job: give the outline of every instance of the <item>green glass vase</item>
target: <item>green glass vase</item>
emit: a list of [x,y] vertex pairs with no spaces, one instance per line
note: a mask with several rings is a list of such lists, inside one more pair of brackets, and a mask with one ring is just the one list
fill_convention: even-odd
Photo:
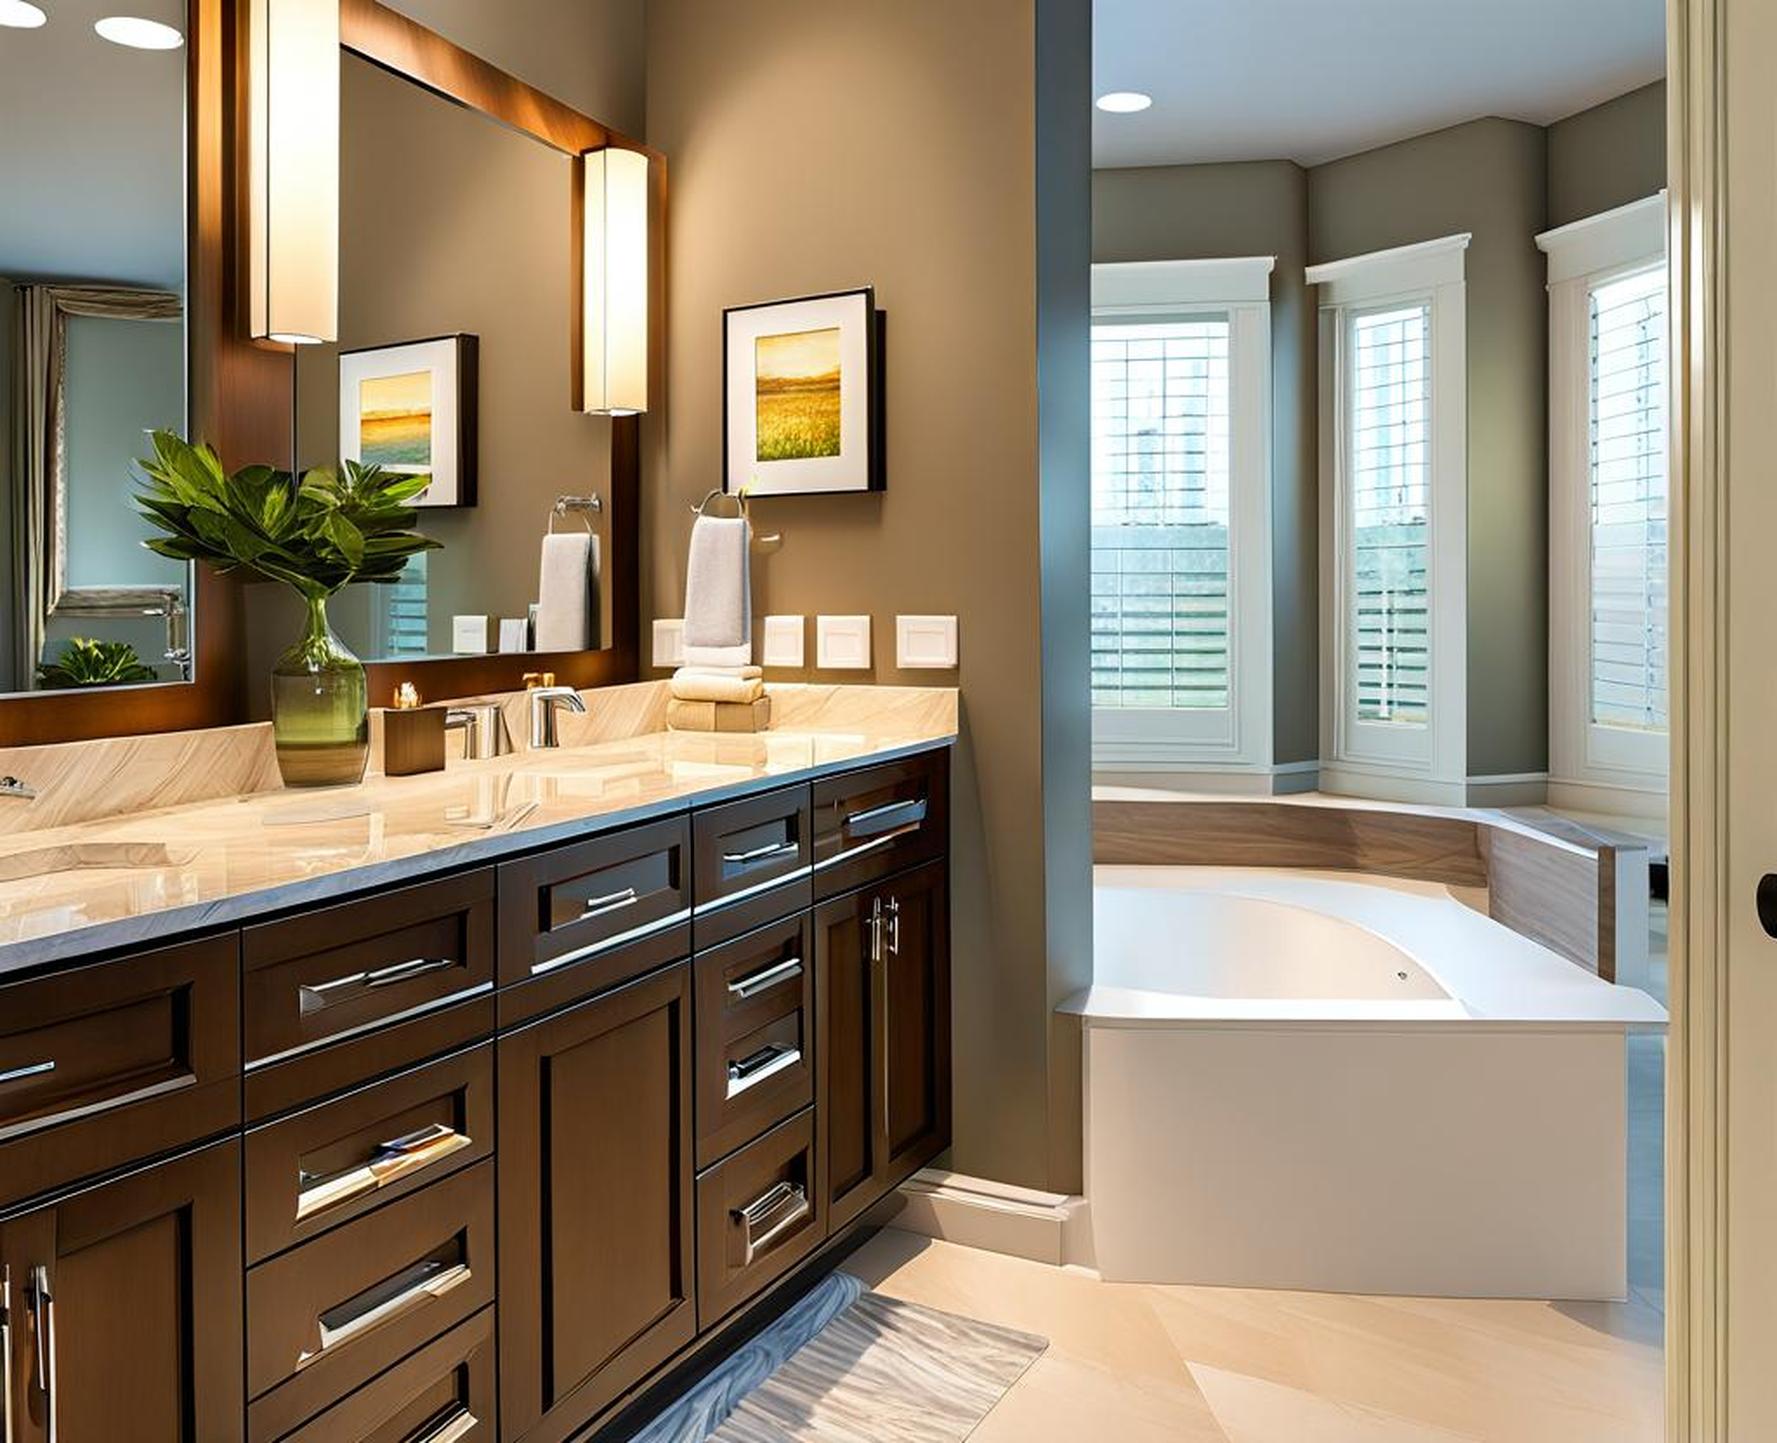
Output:
[[367,682],[363,665],[330,629],[324,597],[306,597],[307,619],[302,636],[279,659],[272,672],[272,715],[277,763],[286,787],[352,785],[362,780],[368,759],[369,741]]

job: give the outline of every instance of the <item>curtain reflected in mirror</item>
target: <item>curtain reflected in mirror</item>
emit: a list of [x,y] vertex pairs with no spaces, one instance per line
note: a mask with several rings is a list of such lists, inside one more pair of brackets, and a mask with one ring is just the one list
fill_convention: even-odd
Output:
[[[183,49],[144,52],[109,43],[67,6],[36,30],[8,30],[0,56],[0,231],[0,629],[0,692],[189,680],[192,577],[188,565],[156,556],[141,544],[150,533],[131,503],[136,457],[146,452],[151,428],[185,431],[187,414],[185,131],[187,58]],[[184,7],[160,4],[153,17],[184,31]]]

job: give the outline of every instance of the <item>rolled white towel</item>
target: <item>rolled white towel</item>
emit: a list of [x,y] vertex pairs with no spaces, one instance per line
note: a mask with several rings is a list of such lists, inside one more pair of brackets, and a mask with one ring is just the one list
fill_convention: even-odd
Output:
[[671,682],[671,692],[675,699],[689,701],[751,703],[764,695],[764,684],[758,667],[724,669],[705,667],[685,667],[676,672]]

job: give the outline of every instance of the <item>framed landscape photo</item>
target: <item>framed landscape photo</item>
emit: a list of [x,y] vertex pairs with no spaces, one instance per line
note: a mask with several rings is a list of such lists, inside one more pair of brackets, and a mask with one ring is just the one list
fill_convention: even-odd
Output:
[[393,473],[432,475],[432,483],[409,504],[422,508],[474,506],[476,498],[478,339],[472,334],[459,334],[420,341],[339,352],[340,451],[342,459],[378,465]]
[[881,397],[881,316],[875,307],[872,287],[843,292],[732,308],[724,311],[724,490],[756,496],[858,492],[883,489],[884,479]]

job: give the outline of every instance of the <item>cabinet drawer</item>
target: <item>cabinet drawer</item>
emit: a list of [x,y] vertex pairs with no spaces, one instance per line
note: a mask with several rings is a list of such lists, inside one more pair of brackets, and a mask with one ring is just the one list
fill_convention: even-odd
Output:
[[833,896],[946,853],[948,834],[949,752],[940,750],[816,782],[813,789],[814,827],[814,890],[817,900]]
[[496,1428],[494,1309],[489,1307],[402,1362],[288,1437],[290,1443],[493,1443]]
[[631,828],[499,866],[500,980],[503,986],[523,984],[521,995],[502,1001],[502,1026],[629,979],[688,952],[690,937],[690,822],[683,816]]
[[492,1151],[494,1131],[493,1048],[491,1042],[375,1084],[248,1133],[246,1141],[246,1214],[248,1262],[252,1264],[483,1158]]
[[697,957],[694,965],[696,996],[697,1165],[707,1166],[813,1101],[814,1055],[814,963],[812,931],[806,915],[769,925]]
[[699,948],[713,945],[810,905],[812,852],[810,789],[804,784],[701,810],[694,816],[695,940]]
[[717,1167],[701,1175],[698,1182],[698,1288],[700,1329],[709,1327],[809,1254],[827,1234],[827,1219],[817,1196],[814,1112],[811,1108],[792,1118]]
[[247,1285],[247,1373],[250,1439],[274,1439],[340,1399],[402,1357],[491,1302],[494,1292],[493,1162],[486,1160],[251,1269]]
[[[244,929],[244,1027],[248,1070],[256,1071],[424,1014],[492,988],[494,952],[494,877],[490,868]],[[379,1042],[378,1054],[385,1069],[421,1059],[402,1050],[394,1037]]]
[[231,934],[0,987],[0,1206],[157,1153],[166,1152],[238,1124],[240,1118],[239,939]]

